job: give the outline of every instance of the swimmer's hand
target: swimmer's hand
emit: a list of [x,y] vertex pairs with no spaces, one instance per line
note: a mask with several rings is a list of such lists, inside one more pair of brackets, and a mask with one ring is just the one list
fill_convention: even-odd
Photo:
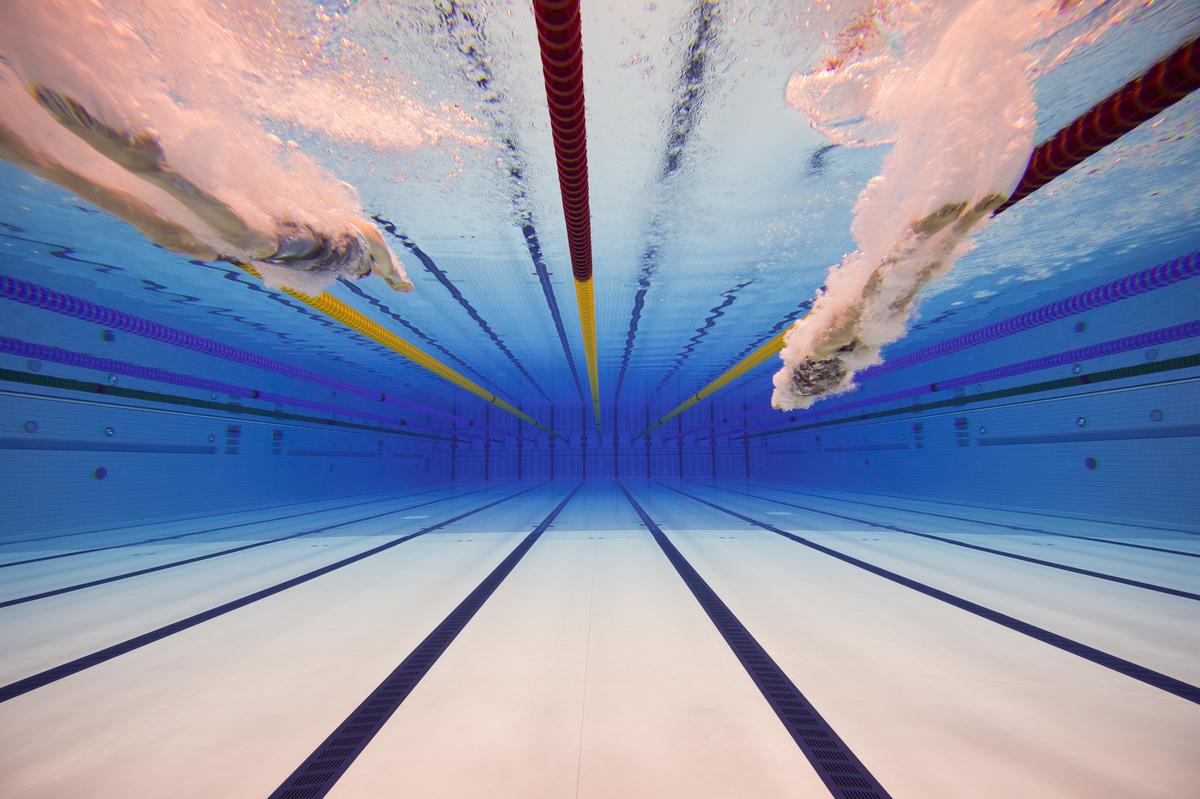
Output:
[[353,223],[358,231],[366,240],[372,260],[372,273],[384,279],[392,289],[398,292],[406,293],[413,290],[414,285],[408,277],[379,232],[373,225],[363,219],[354,219]]

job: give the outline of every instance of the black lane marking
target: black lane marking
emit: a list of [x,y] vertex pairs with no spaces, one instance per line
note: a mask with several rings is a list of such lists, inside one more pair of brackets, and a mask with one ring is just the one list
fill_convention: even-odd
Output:
[[[683,17],[685,25],[694,24],[684,55],[682,69],[677,78],[657,181],[659,199],[670,194],[672,178],[680,172],[688,145],[702,116],[712,83],[712,64],[720,33],[720,9],[716,0],[694,0],[687,15]],[[618,401],[628,372],[646,303],[646,297],[660,265],[659,257],[666,235],[669,203],[664,203],[649,219],[637,280],[638,287],[635,293],[616,383],[614,405]]]
[[723,601],[684,557],[623,485],[618,481],[618,486],[658,545],[727,643],[831,793],[840,799],[887,799],[889,795],[857,757]]
[[817,509],[781,500],[756,495],[719,486],[714,486],[721,490],[810,512],[931,540],[955,546],[1076,574],[1200,602],[1200,594],[1185,591],[1064,564],[939,536],[832,512]]
[[669,486],[663,485],[667,489],[765,530],[769,531],[868,572],[1039,641],[1196,704],[1200,704],[1200,688],[1023,621],[838,551]]
[[420,681],[576,494],[582,484],[577,484],[569,493],[421,643],[401,662],[271,795],[269,799],[312,799],[325,796],[387,722]]
[[217,446],[142,443],[132,442],[105,442],[82,440],[35,439],[23,438],[0,438],[0,449],[13,450],[81,452],[119,452],[165,454],[195,454],[214,455],[218,453]]
[[424,507],[488,490],[491,486],[464,493],[397,508],[324,526],[301,531],[270,539],[249,543],[218,551],[85,582],[8,600],[0,601],[0,609],[74,592],[127,579],[208,560],[281,542],[326,532],[348,526],[385,517],[408,510]]
[[1200,535],[1198,531],[1167,527],[1146,525],[1137,523],[1088,518],[1044,511],[1025,510],[966,503],[940,499],[932,500],[913,497],[909,498],[888,494],[858,490],[843,489],[850,493],[887,497],[891,499],[906,499],[934,504],[948,505],[1008,513],[1066,519],[1066,520],[1096,524],[1104,524],[1142,529],[1165,532],[1172,532],[1190,535]]
[[528,371],[525,365],[512,353],[507,344],[481,315],[460,289],[424,250],[419,247],[409,236],[398,230],[395,224],[377,213],[371,217],[390,234],[401,242],[421,263],[428,272],[449,292],[452,297],[504,355],[541,395],[547,402],[552,400]]
[[1057,537],[1082,540],[1183,556],[1200,558],[1200,553],[1153,546],[1103,538],[1051,531],[1042,528],[987,521],[974,518],[869,502],[856,499],[848,499],[768,485],[770,489],[824,500],[898,511],[933,517],[962,521],[970,523],[1019,531],[1025,531]]
[[[401,500],[444,489],[438,488],[395,497],[386,497],[327,508],[317,509],[263,519],[247,521],[182,533],[156,537],[130,542],[120,543],[41,556],[15,561],[0,563],[0,568],[5,568],[53,560],[62,558],[185,538],[205,534],[261,524],[267,524],[321,513],[337,511],[376,503]],[[47,538],[57,538],[66,536],[51,536]],[[123,528],[116,527],[108,530],[118,530]],[[161,524],[172,524],[171,520]],[[27,539],[37,541],[46,539]]]
[[180,620],[6,685],[0,688],[0,702],[4,702],[183,631],[246,606],[388,550],[400,544],[444,527],[541,487],[543,483],[488,503],[412,533],[392,540],[364,551]]
[[247,509],[239,511],[231,511],[221,514],[199,514],[191,516],[167,518],[152,522],[145,522],[135,525],[120,525],[46,536],[0,541],[0,546],[6,546],[21,543],[34,542],[74,536],[91,535],[119,530],[150,526],[157,524],[168,524],[199,519],[209,519],[224,515],[236,515],[246,513],[251,513],[318,502],[325,502],[348,498],[368,496],[376,494],[386,494],[389,490],[379,490],[363,493],[330,498],[325,500],[295,501]]
[[[345,421],[296,413],[264,409],[234,402],[219,402],[154,391],[127,388],[108,384],[22,372],[8,369],[0,369],[0,380],[28,385],[93,394],[98,394],[226,413],[234,416],[241,415],[302,422],[331,427],[366,431],[391,435],[446,441],[451,439],[440,435],[401,430],[390,427]],[[135,409],[139,406],[128,406]]]

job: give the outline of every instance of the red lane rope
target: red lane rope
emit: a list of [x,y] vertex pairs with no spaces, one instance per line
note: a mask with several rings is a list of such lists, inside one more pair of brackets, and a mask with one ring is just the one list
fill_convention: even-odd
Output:
[[583,62],[579,0],[534,0],[533,5],[536,20],[565,220],[573,273],[576,281],[585,282],[592,277],[592,257],[583,75]]
[[1133,129],[1185,97],[1200,86],[1200,39],[1193,39],[1159,62],[1144,74],[1130,82],[1036,148],[1023,176],[1011,196],[995,213],[1000,213]]

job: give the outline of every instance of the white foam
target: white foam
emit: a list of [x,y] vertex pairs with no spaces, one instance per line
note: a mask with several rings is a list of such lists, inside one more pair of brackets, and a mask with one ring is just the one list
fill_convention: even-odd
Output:
[[[269,125],[283,123],[343,143],[410,149],[450,138],[469,145],[480,142],[462,111],[426,108],[368,69],[348,70],[346,61],[324,67],[321,36],[332,36],[333,26],[313,23],[313,7],[297,3],[247,4],[200,0],[4,0],[0,45],[6,67],[0,67],[0,119],[8,129],[48,156],[89,177],[142,198],[223,255],[243,255],[162,192],[121,171],[64,130],[24,92],[24,85],[42,84],[75,99],[105,123],[126,130],[148,130],[158,137],[170,166],[204,190],[223,200],[251,225],[270,230],[278,219],[302,224],[334,235],[363,214],[356,192],[290,142],[271,133]],[[347,62],[364,61],[346,42]]]
[[[970,219],[970,210],[996,195],[1006,197],[1018,181],[1032,151],[1036,117],[1032,84],[1038,66],[1111,22],[1114,15],[1093,13],[1122,3],[1049,0],[942,0],[938,2],[878,4],[872,23],[855,26],[852,39],[840,43],[846,49],[812,73],[794,75],[788,86],[788,102],[806,114],[814,127],[845,146],[864,146],[895,142],[880,171],[858,197],[851,229],[858,248],[831,269],[810,313],[789,329],[781,355],[784,365],[774,376],[773,406],[783,409],[807,407],[818,399],[851,389],[855,372],[880,361],[880,348],[902,336],[913,309],[912,296],[928,283],[944,275],[970,246],[971,236],[987,225],[989,213]],[[955,222],[930,235],[917,233],[914,224],[956,203],[965,209]],[[1093,26],[1072,32],[1071,41],[1049,46],[1056,32],[1090,19]],[[820,362],[827,365],[817,381],[809,379]]]

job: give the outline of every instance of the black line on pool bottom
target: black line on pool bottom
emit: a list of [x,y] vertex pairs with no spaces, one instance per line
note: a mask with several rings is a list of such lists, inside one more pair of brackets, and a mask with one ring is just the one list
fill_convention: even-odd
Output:
[[943,518],[1016,531],[1037,533],[1049,536],[1088,541],[1188,557],[1200,558],[1200,552],[1192,552],[1104,538],[1052,531],[1043,528],[988,521],[974,518],[864,501],[859,499],[850,499],[802,491],[769,484],[765,488],[828,501],[892,510],[938,518]]
[[868,572],[1039,641],[1196,704],[1200,704],[1200,687],[1182,681],[1008,615],[846,554],[674,488],[663,484],[667,489],[765,530],[769,531]]
[[[207,513],[181,517],[170,517],[148,522],[144,522],[133,525],[122,524],[108,527],[20,539],[0,540],[0,547],[25,543],[97,534],[140,527],[171,524],[200,519],[210,519],[219,516],[232,516],[296,506],[390,493],[387,489],[316,500],[292,501],[278,504],[216,514]],[[401,495],[394,498],[403,498],[410,495]],[[367,504],[367,500],[360,504]]]
[[[402,500],[443,489],[432,489],[391,497],[385,497],[326,508],[321,508],[279,516],[239,522],[187,532],[95,547],[73,550],[19,560],[0,563],[0,569],[87,554],[181,539],[215,532],[219,532],[256,525],[263,525],[321,513],[330,513],[351,508],[384,502]],[[95,534],[108,531],[96,531],[90,533],[68,534],[46,537],[55,538],[77,535]],[[166,520],[161,525],[173,524],[175,520]],[[204,517],[191,517],[182,521]],[[152,526],[159,523],[151,523],[143,526]],[[118,527],[109,530],[117,530],[124,529]]]
[[542,483],[488,503],[412,533],[392,540],[372,548],[196,614],[17,681],[0,687],[0,702],[7,701],[185,630],[243,607],[390,549],[400,544],[444,527],[541,487],[546,483]]
[[1074,566],[974,544],[959,540],[841,514],[831,511],[821,510],[778,499],[761,496],[720,486],[713,486],[720,490],[805,511],[816,514],[858,523],[968,549],[1097,579],[1195,601],[1200,601],[1200,594],[1136,580]]
[[[877,492],[871,492],[862,490],[840,489],[848,493],[887,498],[972,508],[977,510],[996,511],[1013,514],[1028,515],[1049,518],[1058,518],[1071,521],[1095,524],[1103,524],[1164,532],[1172,532],[1196,536],[1200,536],[1200,531],[1169,527],[1156,526],[1130,522],[1105,519],[1090,518],[1057,513],[1045,510],[1031,510],[983,505],[943,499],[929,499],[917,497],[907,497]],[[780,487],[777,483],[765,483],[769,486]]]
[[688,587],[827,787],[838,799],[885,799],[890,796],[864,765],[716,593],[690,564],[622,484],[618,483],[620,489],[669,561]]
[[271,795],[269,799],[312,799],[325,796],[387,722],[420,681],[576,494],[581,486],[577,485],[494,569],[359,705]]
[[256,541],[221,550],[72,585],[49,590],[8,600],[0,601],[0,609],[74,592],[123,580],[209,560],[273,544],[300,538],[386,517],[395,514],[486,491],[490,486],[455,495],[397,508],[260,541]]

